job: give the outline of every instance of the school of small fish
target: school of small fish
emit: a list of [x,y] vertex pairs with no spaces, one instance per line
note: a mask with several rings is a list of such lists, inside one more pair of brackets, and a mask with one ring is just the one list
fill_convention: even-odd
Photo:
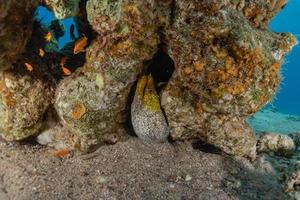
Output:
[[[74,45],[73,53],[76,54],[80,53],[85,51],[85,47],[87,46],[88,42],[88,38],[85,36],[83,36],[76,41]],[[67,58],[66,56],[61,59],[60,64],[63,74],[63,75],[67,76],[71,75],[72,72],[71,71],[68,67],[65,66],[66,60],[67,62],[68,56]],[[52,38],[52,33],[49,31],[44,37],[44,38],[46,41],[47,42],[51,42]],[[29,63],[25,62],[27,63],[24,63],[25,66],[28,71],[33,71],[33,65]],[[40,57],[44,57],[46,53],[44,49],[43,48],[39,48],[39,52],[38,53]]]

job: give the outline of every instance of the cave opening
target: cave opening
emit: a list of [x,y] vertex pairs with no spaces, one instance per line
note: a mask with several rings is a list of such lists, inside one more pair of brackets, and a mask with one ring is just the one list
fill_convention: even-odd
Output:
[[221,155],[222,153],[221,149],[220,149],[217,147],[213,145],[205,143],[206,142],[196,141],[198,142],[193,142],[192,145],[193,148],[202,152],[213,154]]
[[[155,54],[152,59],[146,62],[145,65],[148,66],[144,72],[141,74],[147,74],[145,75],[151,74],[154,80],[157,92],[159,95],[162,90],[167,84],[172,76],[175,70],[175,64],[172,58],[160,47],[158,51]],[[136,136],[134,132],[131,120],[131,104],[133,101],[136,89],[137,81],[135,83],[131,89],[128,97],[126,110],[127,110],[128,115],[126,123],[126,126],[128,130],[129,135]]]
[[[35,20],[39,22],[44,29],[50,29],[49,31],[53,32],[54,38],[52,39],[56,39],[56,41],[54,40],[50,42],[54,43],[59,50],[62,50],[64,46],[66,46],[68,43],[73,42],[79,37],[79,32],[77,27],[76,18],[72,17],[60,20],[56,18],[53,12],[46,7],[42,6],[38,6],[36,9],[35,16]],[[57,52],[57,49],[53,49],[56,50]]]
[[94,38],[93,32],[86,21],[86,18],[82,17],[71,17],[61,20],[56,18],[53,12],[43,5],[39,5],[36,9],[34,15],[33,29],[31,38],[27,45],[22,57],[14,67],[21,73],[29,74],[39,79],[43,79],[56,85],[62,79],[72,74],[78,68],[83,66],[85,62],[85,51],[83,50],[75,53],[74,49],[76,42],[84,38],[88,39],[85,49]]
[[153,58],[150,62],[149,66],[146,73],[152,75],[156,84],[157,89],[158,93],[165,87],[172,75],[175,69],[175,64],[173,60],[163,49],[159,49],[157,53],[155,54]]

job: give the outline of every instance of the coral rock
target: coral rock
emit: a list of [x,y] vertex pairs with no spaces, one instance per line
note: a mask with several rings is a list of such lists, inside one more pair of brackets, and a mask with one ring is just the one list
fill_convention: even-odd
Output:
[[[296,44],[295,38],[289,34],[276,34],[265,30],[257,29],[244,13],[238,11],[224,1],[191,1],[187,2],[180,0],[175,1],[174,22],[167,28],[165,41],[168,52],[175,63],[175,71],[168,84],[162,93],[163,105],[170,127],[170,134],[172,138],[181,140],[197,138],[219,147],[228,153],[236,155],[252,154],[255,144],[255,136],[244,120],[248,116],[252,115],[271,100],[277,89],[280,81],[279,69],[284,55]],[[233,127],[240,124],[236,131]]]
[[284,182],[283,192],[291,192],[297,189],[295,188],[300,185],[300,160],[292,165],[291,166],[287,175],[286,173],[286,178]]
[[124,124],[127,118],[127,108],[129,92],[138,75],[144,68],[143,64],[144,58],[150,59],[155,52],[157,43],[155,42],[153,46],[144,46],[145,51],[139,48],[133,47],[134,42],[130,40],[118,42],[111,44],[108,43],[102,44],[102,39],[96,40],[87,51],[87,62],[81,72],[73,74],[69,79],[63,80],[57,90],[56,101],[55,106],[58,113],[67,128],[72,132],[79,142],[78,147],[84,151],[88,151],[94,146],[106,143],[114,143],[120,140],[124,131]]
[[246,156],[253,160],[255,159],[256,155],[256,139],[254,134],[252,130],[246,122],[244,118],[237,117],[228,115],[213,115],[206,120],[206,137],[205,141],[218,147],[225,152],[232,155],[241,156]]
[[157,50],[159,39],[158,29],[159,25],[154,19],[159,15],[141,15],[146,10],[152,12],[155,8],[152,4],[146,1],[126,2],[128,1],[102,1],[90,0],[87,5],[88,18],[94,29],[102,34],[91,44],[87,51],[87,61],[82,70],[68,79],[62,81],[57,91],[55,107],[60,117],[65,125],[78,141],[78,147],[84,151],[89,151],[94,146],[105,143],[114,143],[120,140],[124,132],[124,125],[128,116],[128,112],[127,108],[130,90],[139,75],[145,67],[144,62],[151,59]]
[[266,29],[270,21],[276,14],[278,12],[285,6],[288,0],[240,0],[238,1],[232,1],[228,2],[230,6],[243,13],[244,16],[251,22],[254,27]]
[[69,17],[76,16],[79,11],[79,6],[80,0],[45,0],[45,2],[49,7],[53,9],[54,15],[55,13],[56,18],[61,19],[67,18]]
[[116,0],[112,1],[108,0],[89,0],[87,3],[87,9],[88,19],[92,26],[99,34],[104,35],[109,35],[114,38],[118,38],[131,37],[137,39],[137,38],[144,43],[147,42],[144,38],[150,37],[150,39],[160,25],[161,26],[169,22],[169,14],[170,9],[164,9],[169,7],[172,1],[164,1],[165,3],[155,0],[146,0],[142,1],[136,0],[131,1],[129,0]]
[[129,92],[129,88],[125,87],[121,84],[112,83],[108,84],[111,81],[99,73],[76,73],[71,77],[63,81],[57,89],[57,93],[55,106],[58,113],[64,124],[74,136],[75,140],[77,140],[77,147],[84,152],[88,151],[93,147],[105,143],[115,143],[120,139],[123,128],[120,126],[124,121],[123,113],[126,105],[127,96]]
[[50,104],[53,94],[52,89],[46,84],[39,80],[33,78],[28,75],[17,75],[10,71],[4,71],[0,73],[0,136],[5,139],[9,141],[21,140],[34,135],[38,134],[43,122],[43,116],[45,112],[48,108]]
[[286,135],[282,135],[273,133],[265,133],[261,135],[258,141],[258,152],[273,152],[279,155],[286,156],[290,156],[295,152],[296,146],[292,138]]
[[293,140],[296,146],[296,147],[300,147],[300,132],[297,132],[293,133],[289,134],[289,135]]

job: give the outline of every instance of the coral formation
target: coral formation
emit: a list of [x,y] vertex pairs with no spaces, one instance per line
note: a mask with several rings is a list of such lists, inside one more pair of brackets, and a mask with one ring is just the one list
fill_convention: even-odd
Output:
[[[166,31],[166,41],[169,54],[176,63],[176,68],[172,77],[162,95],[163,106],[170,126],[171,137],[175,139],[200,139],[217,146],[228,153],[238,155],[251,155],[255,144],[255,137],[248,126],[244,121],[246,117],[255,113],[264,105],[270,101],[277,88],[280,81],[279,67],[282,61],[282,55],[288,52],[295,43],[294,37],[289,34],[275,34],[263,29],[258,29],[252,25],[242,13],[232,8],[232,5],[225,5],[225,1],[211,1],[211,3],[195,1],[186,2],[178,0],[175,4],[174,22]],[[231,125],[226,128],[225,124],[229,124],[232,119],[240,128]],[[224,115],[227,119],[219,120],[219,115]],[[228,138],[228,132],[236,132]],[[244,130],[250,130],[246,135]],[[244,150],[237,148],[243,146]]]
[[[124,134],[124,124],[128,116],[127,104],[132,102],[128,102],[128,97],[131,88],[139,75],[145,67],[144,62],[151,59],[157,50],[159,39],[158,29],[160,25],[160,15],[156,9],[156,5],[146,1],[99,1],[93,0],[88,2],[87,7],[88,18],[91,24],[96,31],[101,34],[91,45],[87,51],[87,61],[81,72],[76,73],[69,79],[63,80],[57,90],[55,104],[58,114],[64,123],[79,141],[77,147],[84,151],[88,151],[93,146],[105,143],[116,143]],[[85,111],[84,115],[79,119],[74,114],[79,107],[78,104],[82,104],[86,109],[79,109]],[[116,18],[110,11],[111,8],[116,9],[122,17]],[[113,25],[119,24],[117,30],[123,29],[119,32],[115,30]],[[154,13],[152,15],[143,15],[144,12]],[[117,5],[123,9],[117,10]],[[110,12],[112,16],[106,14]],[[111,24],[106,26],[103,24]]]
[[46,84],[38,79],[34,79],[28,75],[18,75],[11,70],[9,71],[0,72],[0,136],[5,139],[9,141],[13,141],[20,140],[24,139],[30,136],[37,135],[41,128],[43,121],[43,116],[48,107],[49,107],[52,95],[52,91],[50,87]]
[[[137,135],[147,140],[143,135],[156,134],[160,135],[154,140],[165,141],[170,133],[170,140],[199,140],[211,144],[232,155],[255,157],[256,139],[254,133],[245,121],[246,117],[251,116],[271,100],[280,82],[280,68],[284,55],[289,52],[296,41],[292,34],[273,33],[266,29],[269,21],[285,4],[286,0],[258,0],[240,1],[230,0],[212,1],[193,0],[189,1],[177,0],[143,0],[88,0],[85,4],[76,0],[69,1],[61,0],[45,0],[44,2],[52,8],[59,19],[76,15],[84,21],[85,16],[96,33],[95,38],[83,38],[82,46],[76,43],[73,53],[82,54],[83,46],[89,45],[86,52],[86,63],[74,73],[65,70],[66,77],[57,85],[54,106],[61,122],[66,129],[72,144],[82,151],[87,152],[101,144],[118,142],[124,138],[130,111],[129,107],[132,105],[132,123]],[[166,86],[157,95],[150,77],[144,78],[154,56],[158,51],[167,54],[173,59],[175,70]],[[25,97],[21,98],[22,90],[15,94],[18,102],[25,101],[24,105],[20,104],[15,105],[33,111],[35,117],[26,117],[38,124],[33,127],[38,129],[39,120],[52,99],[43,83],[35,79],[30,81],[32,92],[39,94],[28,97],[30,102],[35,99],[34,104],[26,104]],[[13,57],[1,47],[1,69],[7,69],[6,64],[13,62],[21,51],[14,50]],[[24,130],[25,124],[11,140],[19,140],[36,133],[37,130],[19,136],[20,130]],[[136,82],[141,76],[133,102],[130,94]],[[5,19],[9,15],[4,13],[4,18],[0,15],[0,25],[6,27],[9,20]],[[11,3],[1,5],[0,10],[10,10]],[[144,93],[151,89],[149,96],[138,94],[141,85]],[[142,99],[148,98],[152,98],[146,104],[142,103],[142,109],[139,108]],[[0,44],[10,44],[12,40],[4,38]],[[4,135],[10,135],[11,129],[4,127]],[[21,7],[31,5],[32,1],[20,3]],[[0,112],[5,113],[7,108],[0,107]],[[30,23],[27,21],[25,30],[30,29]],[[21,81],[28,76],[24,75],[15,82]],[[147,79],[150,85],[140,84]],[[26,44],[28,35],[21,43]],[[24,30],[17,34],[30,33]],[[2,90],[2,98],[7,98]],[[87,25],[79,26],[85,30]],[[4,35],[14,30],[7,30]],[[14,49],[12,45],[5,48]],[[12,0],[11,4],[18,4]]]
[[300,147],[300,132],[297,132],[293,133],[289,134],[289,135],[293,140],[296,146],[299,147]]
[[296,186],[297,188],[300,184],[300,161],[297,161],[297,162],[290,166],[289,173],[287,174],[286,175],[284,183],[284,189],[283,187],[284,192],[290,192],[296,190]]
[[263,133],[265,134],[261,134],[258,141],[258,152],[264,152],[268,153],[273,152],[278,155],[285,156],[292,156],[295,151],[297,146],[296,145],[292,138],[286,135],[282,135],[273,133]]

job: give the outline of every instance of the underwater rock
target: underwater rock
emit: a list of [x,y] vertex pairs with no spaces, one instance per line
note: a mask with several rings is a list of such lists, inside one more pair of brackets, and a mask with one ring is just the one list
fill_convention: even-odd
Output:
[[144,76],[140,78],[137,84],[137,88],[135,94],[134,99],[131,106],[131,119],[134,130],[136,134],[146,142],[166,142],[169,135],[169,129],[164,115],[161,109],[159,97],[156,91],[153,78],[150,74],[149,76]]
[[288,156],[292,156],[296,149],[296,146],[292,138],[286,135],[282,135],[274,133],[264,133],[259,137],[257,147],[258,145],[257,151],[260,152],[264,152],[268,153],[273,152],[278,155],[290,157]]
[[53,11],[57,19],[62,19],[70,17],[76,16],[79,11],[79,6],[80,0],[45,0],[46,5],[50,7]]
[[168,0],[163,2],[156,0],[146,0],[142,1],[136,0],[116,0],[112,1],[108,0],[89,0],[87,3],[87,14],[88,20],[92,26],[94,30],[98,32],[101,35],[108,35],[112,38],[132,38],[136,42],[147,43],[149,37],[151,43],[151,38],[155,37],[159,27],[169,23],[169,18],[171,11],[170,6],[172,2]]
[[14,0],[0,0],[0,71],[5,70],[11,68],[12,64],[15,63],[19,56],[23,51],[31,35],[32,29],[33,16],[35,6],[38,4],[39,0],[28,0],[24,1]]
[[70,133],[63,127],[59,124],[58,123],[53,126],[45,128],[44,129],[37,137],[36,140],[39,144],[44,145],[46,145],[57,150],[61,150],[68,149],[70,150],[74,148],[74,145],[72,139],[72,134]]
[[295,162],[290,168],[288,172],[285,176],[286,176],[286,179],[284,183],[283,191],[286,192],[291,192],[297,189],[295,188],[300,186],[300,161]]
[[293,133],[289,134],[289,135],[293,140],[297,148],[300,147],[300,132],[297,132]]
[[0,76],[0,136],[8,141],[13,141],[26,139],[27,137],[32,136],[38,134],[41,128],[43,121],[43,116],[45,112],[48,108],[50,104],[53,94],[52,89],[45,83],[38,79],[34,79],[28,75],[18,75],[11,71],[1,71]]
[[[87,61],[83,68],[65,80],[58,86],[55,105],[58,114],[67,128],[74,136],[78,148],[85,152],[89,151],[95,146],[107,143],[114,143],[122,139],[125,133],[124,124],[128,117],[128,112],[127,108],[129,95],[131,88],[139,75],[145,67],[142,63],[154,55],[158,41],[156,35],[151,45],[147,44],[137,47],[135,41],[129,39],[112,43],[105,42],[105,38],[99,36],[87,50]],[[148,41],[152,41],[150,37]]]
[[244,118],[234,116],[226,115],[212,115],[206,119],[206,136],[205,141],[218,147],[225,152],[232,155],[241,156],[246,156],[252,160],[254,160],[256,156],[256,140],[252,130],[246,122]]
[[274,164],[270,161],[269,156],[265,154],[266,155],[259,155],[255,161],[254,165],[260,172],[265,173],[271,174],[274,175],[277,173],[275,168],[279,166],[274,166]]
[[76,147],[85,153],[97,145],[107,143],[114,143],[120,140],[123,132],[123,128],[120,124],[124,123],[125,118],[122,116],[126,105],[127,96],[130,88],[118,83],[111,83],[109,79],[100,73],[74,73],[70,78],[63,80],[59,87],[58,85],[55,106],[57,112],[66,128],[74,135],[74,142],[76,139]]
[[[87,60],[81,72],[73,74],[69,79],[63,80],[57,90],[55,106],[59,116],[69,131],[73,133],[78,143],[77,147],[83,151],[89,151],[94,146],[106,143],[114,143],[120,140],[124,137],[124,124],[128,117],[128,102],[130,90],[139,75],[146,67],[144,62],[150,60],[157,50],[159,42],[158,28],[160,25],[156,19],[158,14],[148,15],[144,15],[145,9],[150,9],[144,5],[151,6],[151,13],[156,7],[145,1],[139,1],[133,2],[121,1],[111,2],[90,0],[87,5],[88,18],[93,27],[102,34],[90,45],[87,51]],[[115,18],[109,18],[108,12],[112,5],[116,12],[123,12],[125,21],[122,22],[123,31],[118,32],[111,26],[106,26],[102,27],[106,19],[110,22]],[[105,29],[110,27],[112,30]]]
[[[156,0],[89,0],[81,2],[80,20],[78,28],[87,27],[86,17],[95,33],[87,28],[91,32],[87,34],[86,42],[89,46],[86,53],[86,62],[83,67],[64,79],[57,85],[54,106],[72,144],[82,151],[86,152],[99,145],[107,143],[115,143],[123,138],[130,111],[130,105],[132,105],[132,123],[137,135],[147,140],[143,135],[149,134],[145,126],[154,133],[162,133],[154,140],[165,141],[169,135],[171,140],[200,140],[219,148],[229,154],[254,158],[256,150],[256,136],[245,121],[247,117],[252,115],[271,100],[277,89],[280,82],[280,68],[284,55],[289,52],[296,41],[292,35],[273,33],[266,29],[270,20],[285,4],[287,0],[243,0],[239,1],[217,0],[202,1],[166,0],[162,1]],[[45,83],[22,76],[14,81],[20,85],[25,84],[32,85],[31,90],[24,88],[13,95],[16,102],[25,102],[18,108],[19,104],[13,103],[16,109],[9,109],[3,106],[1,112],[14,113],[17,117],[13,120],[7,118],[3,126],[7,135],[14,135],[10,140],[19,140],[36,133],[40,126],[41,117],[50,103],[50,91]],[[0,69],[7,69],[24,47],[29,36],[30,21],[22,22],[33,17],[24,18],[24,14],[31,14],[36,1],[28,1],[20,3],[11,0],[1,4],[0,9],[4,14],[0,14],[0,37],[8,37],[8,33],[15,32],[11,38],[2,40],[0,52]],[[130,98],[135,84],[139,77],[149,73],[153,57],[158,52],[163,52],[173,59],[175,70],[167,84],[157,96],[155,91],[151,91],[156,110],[152,113],[145,110],[139,113],[138,90],[132,103]],[[79,0],[43,0],[47,5],[54,10],[56,17],[60,19],[76,15],[79,10]],[[65,134],[61,137],[53,130],[44,131],[38,139],[39,143],[55,145],[56,140],[68,138]],[[10,14],[14,8],[18,10],[22,10],[22,15],[17,12],[15,20]],[[10,25],[26,24],[25,30]],[[13,124],[18,127],[8,128],[16,118],[18,122]],[[1,99],[12,98],[6,93]],[[27,96],[31,92],[39,94]],[[25,37],[20,40],[19,34]],[[17,109],[28,109],[24,112]],[[77,54],[85,55],[81,51]],[[20,132],[25,135],[19,137]]]
[[260,28],[266,29],[271,19],[285,6],[288,1],[289,0],[249,0],[251,1],[244,0],[241,0],[237,1],[231,1],[225,2],[229,5],[235,9],[243,13],[244,16],[251,22],[253,26]]
[[[255,137],[253,133],[240,131],[238,138],[249,144],[243,146],[241,142],[234,148],[226,148],[227,137],[222,137],[223,143],[218,140],[209,139],[209,134],[213,134],[214,129],[207,123],[216,124],[220,123],[220,130],[225,129],[224,120],[218,121],[217,115],[227,115],[230,121],[236,117],[241,119],[242,123],[246,117],[252,115],[271,100],[277,89],[280,81],[279,69],[284,55],[296,44],[295,38],[289,34],[278,34],[255,28],[243,14],[229,6],[225,6],[224,0],[212,5],[212,1],[190,1],[187,5],[186,1],[177,0],[175,4],[174,21],[172,25],[167,28],[165,41],[168,52],[175,63],[175,71],[167,86],[163,91],[162,96],[164,102],[162,104],[170,126],[170,134],[173,139],[200,139],[220,147],[227,153],[239,155],[248,152],[253,152]],[[235,146],[230,141],[228,147]],[[242,151],[237,147],[243,147]],[[208,116],[213,116],[210,120]]]

